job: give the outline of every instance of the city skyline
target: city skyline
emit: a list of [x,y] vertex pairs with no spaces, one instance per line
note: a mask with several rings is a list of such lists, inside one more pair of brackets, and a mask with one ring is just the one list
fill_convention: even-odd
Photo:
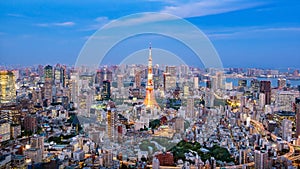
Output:
[[300,164],[300,22],[300,3],[295,0],[287,2],[280,0],[140,0],[111,1],[89,0],[83,2],[79,0],[66,1],[48,0],[13,0],[0,2],[0,168],[37,169],[41,168],[54,169],[60,168],[109,169],[164,169],[171,168],[186,169],[195,168],[199,169],[236,168],[242,169],[299,168]]
[[[300,34],[298,4],[295,0],[288,3],[277,1],[214,1],[182,2],[153,0],[155,1],[140,1],[106,2],[90,1],[84,4],[79,1],[66,2],[34,1],[18,2],[10,1],[1,3],[0,11],[2,27],[0,29],[0,66],[20,65],[24,66],[42,64],[54,64],[58,63],[74,65],[81,49],[89,36],[104,25],[126,15],[142,12],[163,12],[172,14],[183,18],[195,25],[206,34],[219,54],[224,67],[246,67],[275,68],[300,67],[300,63],[296,62],[299,58],[299,40]],[[139,45],[146,49],[149,41],[153,42],[153,48],[158,47],[167,51],[174,52],[181,58],[186,57],[184,52],[179,52],[174,48],[183,47],[176,41],[159,36],[143,35],[123,41],[110,51],[111,55],[107,58],[116,57],[120,49],[129,55],[137,51],[135,46]],[[106,59],[102,64],[114,64],[111,59]],[[127,56],[117,56],[125,58]]]

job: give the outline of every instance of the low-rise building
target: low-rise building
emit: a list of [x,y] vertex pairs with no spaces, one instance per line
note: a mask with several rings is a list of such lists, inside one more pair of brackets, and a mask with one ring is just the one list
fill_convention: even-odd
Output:
[[160,153],[156,153],[154,156],[159,160],[159,164],[162,166],[170,166],[174,165],[174,157],[172,153],[170,152],[158,152]]

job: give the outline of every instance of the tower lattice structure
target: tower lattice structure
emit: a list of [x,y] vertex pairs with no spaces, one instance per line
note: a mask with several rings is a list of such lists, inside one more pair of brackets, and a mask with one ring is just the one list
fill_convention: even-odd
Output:
[[155,98],[154,93],[153,75],[152,64],[152,51],[151,46],[150,44],[149,51],[148,68],[147,84],[146,89],[146,96],[144,101],[144,105],[148,108],[158,107],[158,105]]

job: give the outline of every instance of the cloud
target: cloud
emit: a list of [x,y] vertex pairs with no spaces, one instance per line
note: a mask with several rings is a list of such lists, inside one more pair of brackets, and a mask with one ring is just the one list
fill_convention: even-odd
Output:
[[201,0],[203,1],[194,2],[190,2],[178,4],[171,5],[169,6],[165,6],[163,10],[160,12],[172,14],[177,16],[185,18],[190,17],[205,16],[209,15],[220,14],[234,11],[251,8],[263,5],[263,3],[257,2],[244,1],[236,0]]
[[211,31],[206,35],[210,38],[219,39],[238,38],[244,37],[250,35],[251,35],[251,38],[253,34],[264,33],[264,34],[276,32],[281,33],[296,32],[300,32],[300,27],[264,27],[255,26],[251,27],[247,27],[231,28],[223,28],[222,31],[217,30],[213,31]]
[[35,24],[36,26],[41,27],[51,27],[55,26],[62,27],[70,27],[75,25],[75,22],[67,21],[69,22],[63,22],[49,23],[41,23]]
[[176,4],[178,2],[175,0],[145,0],[148,2],[160,2],[172,4]]
[[43,23],[38,23],[40,24],[35,24],[36,26],[41,27],[49,27],[50,25],[51,24]]
[[[112,25],[114,26],[110,25],[107,27],[104,28],[109,28],[117,26],[119,27],[124,26],[130,26],[147,23],[152,23],[160,21],[165,21],[174,19],[174,16],[170,15],[171,14],[153,13],[143,13],[139,14],[135,14],[127,16],[125,17],[127,18],[121,18],[117,20],[111,21],[115,23]],[[138,16],[139,15],[141,16]]]
[[106,24],[110,22],[109,18],[107,17],[102,16],[100,17],[96,17],[98,18],[94,19],[93,23],[86,27],[86,28],[80,30],[83,31],[92,31],[97,30],[104,26]]
[[52,25],[59,26],[73,26],[76,24],[73,22],[68,21],[70,22],[65,22],[55,23]]
[[[90,25],[86,28],[85,28],[80,31],[92,31],[97,30],[103,27],[105,28],[109,28],[117,26],[129,26],[147,23],[171,20],[176,16],[183,18],[211,15],[224,13],[239,10],[246,9],[262,5],[264,4],[260,2],[255,2],[248,0],[244,1],[240,0],[203,0],[193,1],[187,0],[183,1],[167,0],[168,1],[162,0],[145,0],[148,1],[159,1],[164,2],[168,5],[163,7],[163,9],[158,11],[158,13],[141,13],[139,18],[134,14],[132,15],[133,17],[128,16],[124,19],[120,18],[116,20],[110,20],[106,17],[101,16],[95,19],[96,23]],[[116,22],[112,25],[104,26],[110,22]],[[164,16],[161,15],[163,12]]]
[[260,32],[264,32],[277,31],[294,31],[298,32],[300,31],[300,27],[273,27],[269,28],[266,28],[256,29],[252,31]]
[[25,15],[13,13],[8,13],[7,16],[16,17],[23,17],[21,18],[26,17]]
[[108,17],[100,16],[102,17],[97,17],[95,20],[96,22],[101,23],[107,23],[109,21]]

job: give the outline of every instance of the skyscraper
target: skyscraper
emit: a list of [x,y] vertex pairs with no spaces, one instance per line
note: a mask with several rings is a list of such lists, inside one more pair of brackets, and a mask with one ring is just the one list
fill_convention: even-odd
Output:
[[213,88],[212,87],[211,80],[206,80],[206,87],[209,89]]
[[146,92],[146,96],[144,102],[144,106],[145,104],[147,108],[152,108],[156,106],[157,108],[158,106],[158,105],[155,99],[154,92],[153,76],[152,69],[152,57],[151,46],[149,47],[149,51],[148,68],[148,74],[147,81]]
[[63,87],[65,87],[66,83],[66,67],[64,66],[59,65],[61,64],[57,64],[54,69],[54,82],[55,84],[59,84]]
[[95,78],[95,84],[98,86],[102,86],[102,85],[104,78],[104,71],[102,70],[97,70],[97,72]]
[[255,161],[254,167],[257,169],[263,169],[268,168],[268,152],[264,150],[255,150],[254,159],[254,163]]
[[135,76],[135,84],[136,88],[140,88],[141,86],[141,72],[140,71],[136,71]]
[[191,118],[195,118],[194,102],[194,98],[193,97],[189,97],[187,100],[186,115],[186,117]]
[[15,77],[12,71],[0,71],[0,103],[6,103],[14,101],[16,98],[15,78]]
[[287,141],[290,142],[292,137],[292,121],[288,120],[289,119],[284,119],[282,122],[282,138]]
[[174,66],[166,66],[166,70],[164,74],[164,88],[165,92],[166,90],[175,89],[176,87],[176,67]]
[[164,90],[165,91],[167,91],[171,89],[175,89],[176,87],[176,77],[171,75],[170,73],[164,73],[163,76],[164,80],[163,78]]
[[116,115],[117,115],[115,111],[110,109],[107,112],[107,130],[108,138],[111,140],[113,140],[115,136],[115,128],[116,122],[115,122],[117,119]]
[[299,97],[295,99],[296,109],[296,137],[297,139],[300,135],[300,97]]
[[112,82],[113,80],[113,72],[111,70],[107,69],[106,70],[106,79],[104,79]]
[[122,86],[123,88],[123,80],[124,76],[122,75],[117,75],[117,86],[120,93]]
[[278,88],[281,89],[285,87],[286,87],[286,79],[282,78],[278,79]]
[[238,87],[247,87],[247,80],[243,79],[239,79],[238,82]]
[[45,82],[47,80],[48,81],[53,79],[53,70],[52,66],[48,65],[46,66],[45,66],[44,70],[44,74]]
[[265,103],[266,105],[270,105],[271,101],[271,82],[269,81],[261,81],[260,84],[260,92],[265,94]]
[[194,76],[196,77],[193,77],[194,89],[198,89],[199,87],[199,80],[198,76]]
[[251,82],[251,84],[250,84],[253,91],[256,92],[259,90],[260,85],[260,81],[256,79],[252,79]]
[[39,149],[44,150],[44,137],[40,136],[35,136],[30,138],[30,142],[31,148],[35,148]]
[[111,89],[110,81],[106,80],[104,81],[103,82],[103,88],[101,94],[102,99],[107,100],[109,100],[111,97],[111,91],[110,87]]
[[53,70],[52,66],[48,65],[46,67],[45,65],[44,72],[45,83],[44,86],[44,95],[43,99],[48,100],[49,105],[52,101],[52,92],[53,76]]
[[166,66],[166,73],[170,73],[171,76],[175,76],[176,78],[176,67],[174,66]]
[[215,73],[217,74],[216,75],[212,77],[212,86],[213,90],[223,89],[224,87],[224,83],[223,85],[224,81],[224,73],[220,71]]

